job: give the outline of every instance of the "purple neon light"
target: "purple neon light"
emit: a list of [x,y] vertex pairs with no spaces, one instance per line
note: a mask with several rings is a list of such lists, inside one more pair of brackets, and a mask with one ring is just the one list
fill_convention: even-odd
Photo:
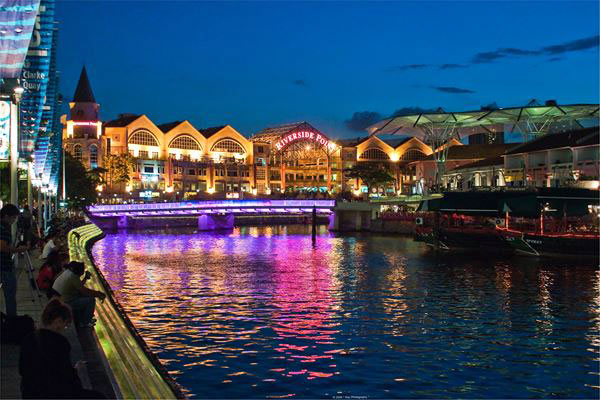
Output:
[[218,201],[197,201],[166,203],[125,204],[113,205],[97,205],[89,207],[88,212],[93,213],[115,211],[123,212],[124,211],[157,210],[176,209],[219,208],[252,208],[275,207],[308,207],[331,208],[335,207],[335,200],[220,200]]

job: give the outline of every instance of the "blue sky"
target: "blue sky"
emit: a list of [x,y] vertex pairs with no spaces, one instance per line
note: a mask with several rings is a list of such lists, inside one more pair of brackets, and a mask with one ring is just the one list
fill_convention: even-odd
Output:
[[503,107],[524,105],[531,99],[555,99],[560,103],[599,103],[599,9],[597,1],[494,2],[490,1],[444,2],[272,2],[58,1],[56,18],[60,23],[58,63],[61,74],[61,89],[67,101],[72,98],[82,65],[86,65],[96,99],[101,105],[101,119],[110,121],[120,113],[144,113],[157,123],[187,119],[198,128],[228,124],[248,136],[269,125],[306,120],[332,138],[364,136],[363,125],[403,108],[443,108],[449,111],[470,110],[494,102]]

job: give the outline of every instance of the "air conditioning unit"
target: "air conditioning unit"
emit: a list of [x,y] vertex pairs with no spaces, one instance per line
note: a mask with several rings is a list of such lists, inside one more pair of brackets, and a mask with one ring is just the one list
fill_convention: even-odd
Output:
[[416,225],[423,225],[424,221],[422,217],[417,217],[415,220]]

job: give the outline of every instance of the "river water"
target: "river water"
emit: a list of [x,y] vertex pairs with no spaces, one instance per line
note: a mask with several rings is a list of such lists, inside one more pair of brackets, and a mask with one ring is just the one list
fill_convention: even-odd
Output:
[[600,272],[596,263],[578,260],[558,261],[473,255],[437,255],[409,237],[374,235],[333,235],[321,226],[314,246],[308,226],[244,227],[225,233],[170,232],[111,234],[94,246],[94,259],[141,335],[188,394],[195,398],[540,398],[597,398],[599,393],[600,309]]

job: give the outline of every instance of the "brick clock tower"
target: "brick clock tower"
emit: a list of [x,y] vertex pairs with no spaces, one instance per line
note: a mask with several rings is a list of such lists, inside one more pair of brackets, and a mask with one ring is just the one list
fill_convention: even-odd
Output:
[[79,80],[72,102],[69,103],[70,111],[69,120],[65,114],[60,118],[63,125],[63,145],[66,151],[70,153],[73,157],[81,161],[86,168],[91,169],[101,166],[102,162],[101,157],[102,152],[101,143],[102,122],[98,118],[99,105],[96,101],[93,94],[86,70],[84,65]]

